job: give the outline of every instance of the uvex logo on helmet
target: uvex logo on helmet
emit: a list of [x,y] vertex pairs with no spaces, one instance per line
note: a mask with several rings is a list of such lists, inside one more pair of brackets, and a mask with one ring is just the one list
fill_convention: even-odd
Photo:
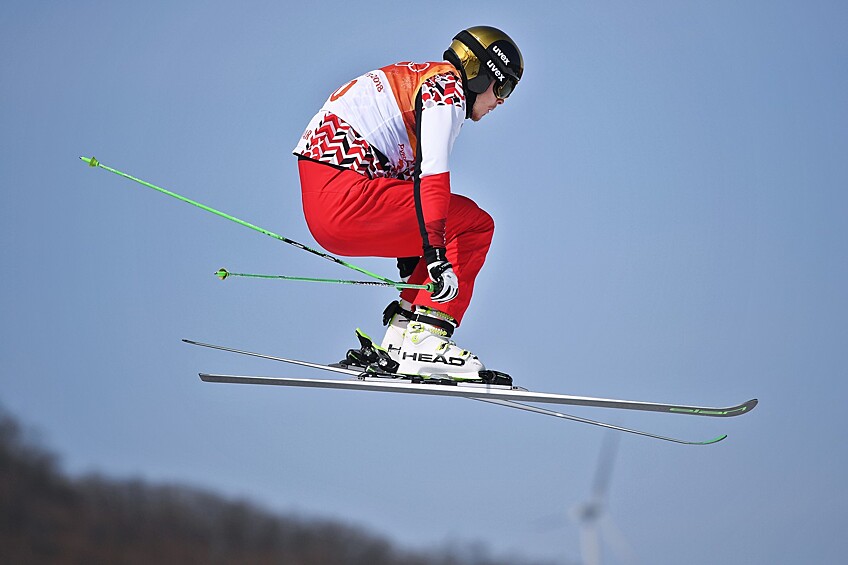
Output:
[[507,78],[494,62],[491,58],[487,62],[487,67],[491,70],[495,77],[499,82],[504,82]]
[[493,47],[493,52],[503,61],[505,65],[509,65],[510,61],[510,60],[502,50],[496,45],[494,46]]

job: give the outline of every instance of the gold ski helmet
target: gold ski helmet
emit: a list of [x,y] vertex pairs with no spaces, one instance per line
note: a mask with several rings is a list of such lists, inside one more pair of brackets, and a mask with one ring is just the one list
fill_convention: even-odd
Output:
[[497,28],[486,26],[475,26],[459,32],[444,55],[446,59],[464,71],[467,89],[476,95],[485,92],[491,81],[495,80],[494,93],[500,98],[505,99],[511,94],[523,74],[523,59],[520,51],[514,41],[505,33]]

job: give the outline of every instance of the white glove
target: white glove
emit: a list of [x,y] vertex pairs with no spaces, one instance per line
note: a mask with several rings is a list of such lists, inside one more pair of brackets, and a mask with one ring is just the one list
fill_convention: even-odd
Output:
[[445,303],[457,297],[459,288],[459,284],[458,279],[450,263],[445,260],[428,263],[427,267],[430,278],[435,284],[435,289],[431,295],[431,299],[435,302],[440,303]]

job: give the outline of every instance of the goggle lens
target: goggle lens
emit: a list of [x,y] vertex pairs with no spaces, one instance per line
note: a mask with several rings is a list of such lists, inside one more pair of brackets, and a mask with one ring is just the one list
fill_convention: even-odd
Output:
[[511,78],[507,78],[504,82],[500,83],[496,83],[494,89],[493,89],[496,96],[501,99],[507,99],[513,91],[516,85],[516,81]]

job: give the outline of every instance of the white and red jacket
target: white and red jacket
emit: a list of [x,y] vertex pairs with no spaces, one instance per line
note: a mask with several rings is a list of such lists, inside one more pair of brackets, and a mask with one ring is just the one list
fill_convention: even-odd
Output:
[[424,247],[445,247],[445,224],[451,194],[449,156],[466,116],[466,99],[459,74],[450,62],[421,63],[403,62],[371,71],[345,84],[331,95],[310,122],[294,151],[295,155],[341,168],[350,169],[371,178],[388,177],[411,181]]

